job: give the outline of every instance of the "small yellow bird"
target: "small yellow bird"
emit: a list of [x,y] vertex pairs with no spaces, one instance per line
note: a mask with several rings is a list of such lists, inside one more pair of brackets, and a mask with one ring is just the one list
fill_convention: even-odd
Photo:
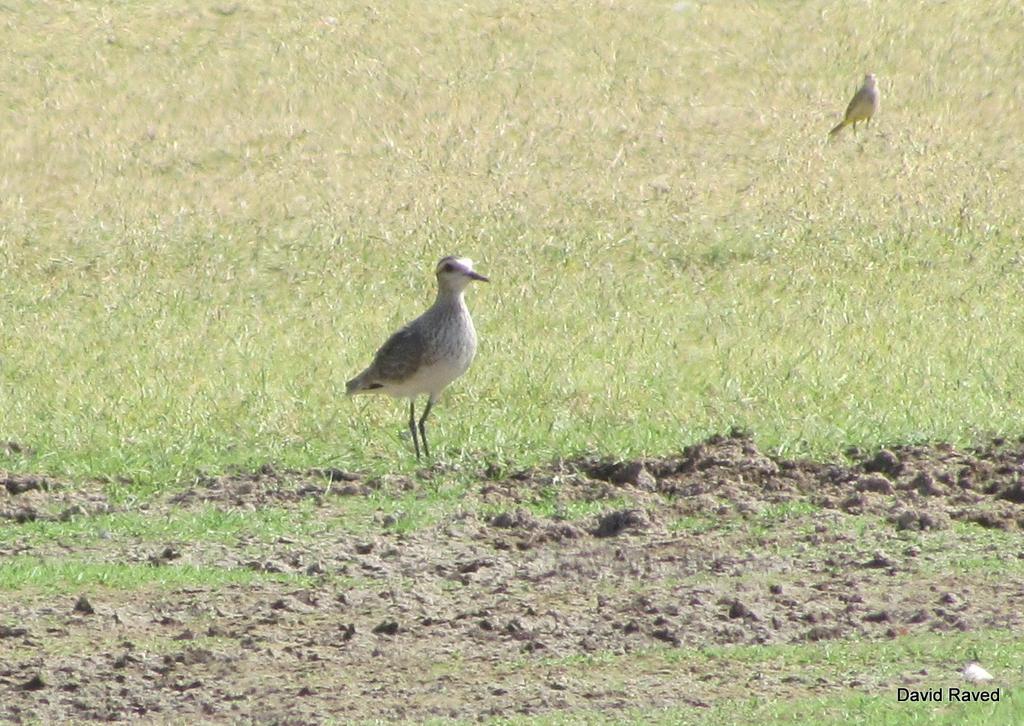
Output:
[[878,111],[880,103],[880,95],[874,74],[870,73],[865,76],[863,84],[853,97],[848,106],[843,121],[831,130],[829,135],[834,136],[846,126],[851,124],[856,130],[856,123],[863,121],[868,124],[873,115]]

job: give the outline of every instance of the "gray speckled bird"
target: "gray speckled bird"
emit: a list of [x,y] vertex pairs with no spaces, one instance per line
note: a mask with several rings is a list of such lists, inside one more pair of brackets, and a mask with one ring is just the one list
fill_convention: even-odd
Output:
[[[430,456],[425,429],[425,422],[433,405],[444,388],[467,370],[476,353],[477,337],[464,297],[464,289],[474,280],[487,282],[488,278],[474,271],[472,260],[448,255],[441,259],[436,268],[438,294],[434,304],[420,316],[393,334],[377,352],[370,366],[346,384],[347,395],[378,392],[410,399],[409,426],[417,457],[421,457],[418,441],[422,441],[424,455]],[[418,423],[419,440],[415,416],[415,398],[423,394],[428,395],[426,407]]]
[[880,95],[874,74],[870,73],[865,76],[863,84],[850,101],[843,120],[830,131],[830,136],[834,136],[848,125],[852,125],[855,131],[857,123],[863,121],[869,124],[872,117],[879,109],[880,101]]

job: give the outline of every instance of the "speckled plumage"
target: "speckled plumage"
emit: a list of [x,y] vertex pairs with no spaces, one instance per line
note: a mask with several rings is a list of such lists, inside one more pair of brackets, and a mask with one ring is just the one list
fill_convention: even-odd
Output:
[[348,395],[377,392],[410,399],[410,426],[417,455],[419,451],[414,415],[415,396],[425,394],[429,396],[427,406],[419,423],[419,432],[425,451],[429,456],[424,423],[433,404],[444,388],[466,371],[476,354],[477,337],[463,293],[467,285],[473,280],[488,281],[472,269],[472,261],[465,258],[445,257],[437,264],[438,294],[434,303],[427,311],[392,335],[376,353],[371,365],[345,385]]

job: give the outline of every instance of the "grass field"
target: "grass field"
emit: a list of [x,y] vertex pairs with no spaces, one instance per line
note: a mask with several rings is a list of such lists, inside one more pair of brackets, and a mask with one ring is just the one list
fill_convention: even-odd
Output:
[[[495,283],[470,293],[481,341],[479,360],[438,411],[435,433],[447,459],[541,460],[583,449],[625,454],[666,451],[738,423],[781,452],[832,453],[846,445],[928,438],[962,441],[1019,426],[1024,355],[1021,334],[1021,144],[1020,7],[1015,4],[689,4],[391,4],[325,16],[316,5],[278,3],[207,5],[176,2],[115,7],[91,3],[35,4],[7,13],[3,176],[0,180],[0,351],[0,432],[34,452],[11,457],[8,466],[74,476],[123,476],[160,483],[233,464],[412,466],[395,436],[404,418],[399,403],[343,399],[343,382],[365,364],[388,332],[430,302],[435,258],[452,251],[472,256]],[[867,68],[879,74],[884,106],[869,131],[826,144],[826,135]]]
[[[334,524],[357,537],[384,511],[413,533],[456,511],[467,486],[488,463],[504,471],[585,453],[621,457],[670,454],[715,432],[747,428],[765,452],[832,459],[848,448],[933,440],[968,446],[993,434],[1020,435],[1024,400],[1024,135],[1024,10],[1018,2],[789,2],[387,3],[332,8],[309,2],[16,2],[0,10],[0,39],[5,50],[0,127],[0,443],[0,469],[82,483],[99,480],[126,511],[59,525],[0,523],[0,543],[13,549],[71,541],[89,548],[112,534],[136,542],[270,540],[298,528],[302,542],[326,531],[305,528],[308,511],[273,507],[256,515],[213,510],[148,520],[146,499],[228,471],[337,467],[376,475],[416,473],[402,403],[382,398],[345,399],[344,382],[363,367],[390,331],[422,310],[434,296],[433,265],[442,254],[466,254],[493,281],[468,295],[481,343],[477,360],[435,409],[430,441],[447,467],[430,484],[430,495],[380,493]],[[37,566],[17,558],[0,567],[0,587],[27,594],[86,581],[101,589],[133,587],[132,568],[68,557]],[[748,721],[779,718],[882,723],[858,695],[810,705],[749,706]],[[867,71],[878,74],[883,105],[869,127],[826,139]],[[227,587],[261,576],[200,565],[170,582]],[[530,502],[535,513],[564,513],[554,496]],[[578,517],[614,503],[572,502]],[[956,712],[921,723],[961,722]]]

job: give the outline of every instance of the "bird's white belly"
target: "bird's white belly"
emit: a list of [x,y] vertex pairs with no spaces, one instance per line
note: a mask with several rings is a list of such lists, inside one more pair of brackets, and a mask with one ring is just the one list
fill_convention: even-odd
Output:
[[442,359],[421,368],[404,381],[389,383],[385,388],[385,392],[395,397],[409,397],[424,394],[431,394],[438,395],[443,389],[467,370],[472,360],[472,355],[462,358],[453,358]]

